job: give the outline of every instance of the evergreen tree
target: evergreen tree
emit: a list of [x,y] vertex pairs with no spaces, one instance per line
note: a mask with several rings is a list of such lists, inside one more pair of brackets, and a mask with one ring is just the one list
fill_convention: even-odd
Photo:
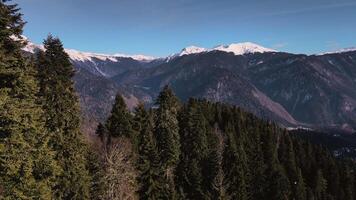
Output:
[[215,125],[214,131],[208,131],[207,135],[208,141],[208,154],[205,162],[203,168],[203,176],[205,177],[205,181],[204,186],[206,187],[210,197],[210,199],[222,200],[226,198],[225,195],[225,189],[223,184],[224,176],[224,172],[222,166],[223,159],[224,141],[223,134],[218,128],[216,124]]
[[236,141],[234,134],[236,130],[229,124],[227,124],[226,132],[227,136],[226,147],[225,145],[224,155],[223,168],[225,172],[225,177],[224,184],[226,189],[226,193],[227,199],[236,199],[245,200],[249,198],[249,195],[247,190],[246,175],[246,157],[244,156],[245,152],[244,151],[241,143]]
[[297,196],[296,192],[297,188],[299,180],[295,159],[294,150],[293,145],[288,133],[284,132],[281,136],[280,138],[278,151],[279,151],[278,155],[280,163],[283,165],[289,180],[291,183],[292,190],[291,197]]
[[21,48],[24,44],[21,37],[22,30],[24,23],[16,5],[6,5],[1,0],[0,5],[0,109],[0,199],[52,199],[52,190],[53,178],[57,172],[56,163],[53,158],[53,153],[48,146],[48,136],[43,126],[42,119],[43,113],[37,99],[38,87],[38,83],[35,78],[36,74],[35,68],[32,62],[26,60],[22,55]]
[[323,175],[322,171],[320,170],[318,170],[315,176],[315,183],[314,181],[315,187],[315,193],[314,195],[316,200],[326,200],[327,198],[327,191],[326,193],[327,186],[327,182]]
[[[161,161],[162,166],[164,170],[165,176],[170,185],[170,188],[174,189],[175,185],[174,181],[175,171],[179,160],[180,152],[180,141],[178,121],[177,117],[180,106],[177,98],[169,87],[165,86],[161,93],[159,95],[155,104],[159,106],[156,111],[155,120],[155,128],[154,133],[157,143],[158,151]],[[176,195],[173,190],[172,195],[174,196]]]
[[103,179],[105,172],[103,168],[103,166],[102,159],[100,153],[102,153],[93,146],[89,149],[87,157],[87,169],[89,170],[90,178],[91,178],[90,183],[90,199],[93,200],[99,200],[103,199],[103,195],[105,190],[107,189],[105,181]]
[[353,170],[350,169],[350,168],[346,162],[344,162],[341,168],[343,180],[341,180],[341,188],[343,188],[344,194],[345,195],[339,195],[342,199],[347,200],[353,200],[355,195],[353,189],[355,182],[354,178],[353,177]]
[[203,170],[205,166],[208,156],[208,142],[207,137],[208,125],[202,113],[195,100],[191,99],[188,104],[186,111],[181,123],[185,127],[182,127],[181,132],[182,149],[181,160],[179,167],[180,184],[184,192],[184,196],[189,199],[207,199],[209,196],[207,184],[205,179],[208,177],[203,174]]
[[260,127],[256,127],[257,130],[249,130],[247,138],[246,150],[248,167],[250,170],[250,175],[249,179],[248,190],[251,196],[251,199],[263,199],[265,195],[265,191],[264,190],[266,187],[266,166],[264,162],[262,149],[261,132],[259,128]]
[[137,164],[140,175],[138,178],[139,186],[139,191],[138,191],[140,199],[150,200],[161,199],[169,199],[168,189],[163,176],[163,172],[160,166],[160,161],[158,156],[155,142],[153,138],[153,120],[152,113],[148,113],[144,108],[143,104],[139,104],[135,111],[135,116],[134,121],[136,125],[137,131],[139,131],[138,138],[138,162]]
[[40,81],[40,94],[43,104],[43,108],[45,112],[45,126],[51,135],[50,145],[55,152],[55,157],[61,168],[61,174],[56,177],[56,184],[54,187],[56,198],[63,199],[89,199],[89,175],[86,166],[87,147],[83,140],[80,130],[80,115],[78,98],[75,93],[72,79],[74,75],[74,71],[68,56],[65,52],[62,44],[60,40],[49,35],[44,42],[45,52],[40,52],[38,56],[38,77]]
[[287,177],[281,168],[282,167],[276,167],[278,168],[273,168],[268,177],[269,179],[267,191],[268,191],[267,194],[266,198],[268,199],[283,200],[287,200],[291,194],[290,191],[290,183]]
[[130,113],[127,108],[126,104],[123,98],[119,93],[115,98],[115,102],[111,111],[111,114],[106,123],[106,127],[109,133],[110,138],[111,137],[120,137],[124,136],[129,138],[133,137],[132,133],[133,133],[131,124],[132,118],[131,114]]
[[306,188],[301,171],[302,170],[298,169],[297,180],[295,183],[293,183],[295,186],[294,196],[296,200],[306,200],[307,198],[307,193]]
[[96,130],[95,134],[99,137],[102,143],[106,143],[105,142],[108,136],[108,132],[105,126],[101,123],[99,123]]

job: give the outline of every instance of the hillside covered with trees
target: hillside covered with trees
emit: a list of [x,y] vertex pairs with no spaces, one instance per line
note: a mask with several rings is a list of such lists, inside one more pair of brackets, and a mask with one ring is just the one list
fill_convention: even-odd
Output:
[[75,72],[60,40],[50,35],[44,42],[45,51],[40,51],[34,56],[25,56],[21,49],[25,44],[21,38],[24,22],[16,5],[5,4],[1,0],[0,5],[0,199],[12,200],[25,199],[103,199],[107,200],[126,199],[233,199],[246,200],[250,199],[293,200],[349,200],[356,199],[355,166],[352,161],[337,159],[325,148],[311,143],[292,135],[272,122],[263,120],[234,106],[197,99],[190,99],[184,103],[179,100],[167,85],[161,92],[153,108],[147,108],[140,103],[133,112],[128,109],[122,96],[118,93],[109,118],[96,129],[98,141],[90,142],[86,140],[80,130],[81,117],[78,98],[73,86],[72,78]]

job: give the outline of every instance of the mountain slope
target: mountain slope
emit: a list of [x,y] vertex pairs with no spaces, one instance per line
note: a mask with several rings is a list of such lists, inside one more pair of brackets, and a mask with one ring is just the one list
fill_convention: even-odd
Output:
[[254,86],[244,77],[244,73],[233,72],[230,68],[236,67],[233,63],[239,63],[243,66],[246,62],[244,57],[239,57],[223,52],[207,52],[209,53],[198,54],[180,57],[168,62],[153,68],[133,72],[131,71],[125,74],[114,77],[112,78],[120,85],[133,86],[141,88],[146,88],[146,92],[152,96],[156,96],[158,92],[165,85],[170,84],[176,93],[182,100],[186,100],[190,97],[197,97],[204,98],[218,102],[225,102],[237,105],[258,115],[265,118],[285,122],[290,125],[297,123],[288,113],[284,108],[277,103],[271,100]]
[[297,120],[315,126],[324,126],[355,127],[356,123],[356,72],[356,52],[347,52],[349,53],[314,56],[283,54],[267,59],[259,58],[265,61],[249,68],[249,77],[253,83],[274,101],[278,102]]
[[[181,52],[168,57],[155,59],[143,56],[136,57],[95,54],[96,53],[84,53],[72,50],[67,51],[77,71],[76,82],[77,90],[83,102],[83,109],[86,114],[87,118],[92,118],[96,121],[102,121],[107,115],[110,109],[113,96],[119,91],[124,94],[131,106],[140,101],[152,105],[155,98],[164,85],[169,84],[181,99],[186,101],[188,97],[196,97],[225,102],[237,105],[261,117],[273,120],[288,126],[306,126],[314,128],[324,127],[343,129],[351,131],[356,129],[356,52],[351,49],[337,52],[318,55],[299,55],[280,52],[251,43],[239,43],[208,49],[193,46],[184,48]],[[42,47],[30,43],[24,50],[33,53]]]

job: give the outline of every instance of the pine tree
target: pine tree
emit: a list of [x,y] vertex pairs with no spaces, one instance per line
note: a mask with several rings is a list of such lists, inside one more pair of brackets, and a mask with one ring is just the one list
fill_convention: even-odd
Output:
[[120,137],[124,136],[128,138],[133,138],[132,133],[133,133],[131,124],[132,118],[131,114],[130,113],[127,108],[126,104],[123,98],[119,93],[115,98],[115,102],[111,111],[111,114],[106,123],[106,127],[109,133],[110,138],[111,137]]
[[315,195],[314,195],[316,200],[326,200],[327,194],[326,190],[327,188],[327,182],[323,175],[322,171],[320,170],[318,170],[315,177],[315,183],[314,181],[315,187]]
[[222,200],[226,198],[225,195],[225,189],[223,184],[224,176],[224,172],[222,166],[223,159],[224,143],[224,137],[222,132],[218,128],[216,123],[213,131],[208,131],[207,135],[208,141],[208,154],[205,162],[203,168],[203,175],[205,178],[205,182],[204,184],[209,194],[210,199]]
[[249,131],[248,134],[246,146],[246,152],[248,159],[247,158],[248,167],[250,170],[250,175],[249,179],[248,190],[251,196],[251,199],[263,199],[265,195],[265,191],[264,190],[266,187],[266,166],[264,162],[262,148],[261,143],[262,145],[261,136],[261,130],[257,126],[255,130],[253,130]]
[[[344,192],[344,196],[343,194],[342,199],[346,200],[350,200],[354,199],[355,194],[354,193],[353,189],[355,182],[354,177],[353,179],[353,174],[354,172],[350,168],[346,162],[345,161],[341,167],[342,174],[343,180],[341,180],[341,188],[343,188]],[[340,194],[339,196],[341,196]]]
[[148,113],[144,108],[143,104],[139,104],[135,111],[135,116],[134,121],[138,132],[138,162],[137,164],[140,175],[138,178],[139,185],[139,191],[138,191],[140,199],[150,200],[161,199],[169,199],[168,189],[163,176],[163,172],[160,166],[160,162],[156,147],[155,142],[153,138],[153,120],[152,113]]
[[[178,100],[171,89],[167,85],[159,95],[155,104],[159,106],[156,111],[155,122],[155,128],[154,133],[157,143],[158,150],[161,161],[162,166],[165,172],[165,176],[170,185],[170,188],[175,189],[174,177],[175,171],[179,160],[180,152],[180,141],[178,121],[177,117],[180,105]],[[172,193],[174,197],[175,195],[174,191]]]
[[292,190],[291,197],[296,196],[297,184],[299,180],[295,159],[294,150],[293,145],[288,133],[284,132],[280,137],[280,139],[278,151],[279,151],[278,155],[280,163],[282,164],[290,182],[291,182],[291,188]]
[[226,189],[226,193],[227,199],[236,199],[245,200],[249,198],[249,195],[247,190],[246,175],[246,165],[247,165],[244,154],[245,154],[241,143],[236,141],[236,138],[234,134],[235,130],[232,125],[231,126],[228,122],[226,130],[227,138],[224,154],[223,168],[225,172],[225,177],[224,184]]
[[181,123],[183,126],[181,132],[182,148],[181,161],[179,165],[179,173],[180,179],[179,183],[184,192],[184,196],[189,199],[207,199],[209,195],[206,180],[204,180],[208,177],[203,174],[203,169],[208,157],[208,146],[207,133],[208,125],[202,113],[195,100],[190,99],[186,111],[185,115],[182,119]]
[[101,152],[93,146],[89,149],[87,157],[87,169],[89,170],[90,178],[90,199],[93,200],[99,200],[103,199],[103,197],[104,193],[107,188],[106,186],[107,186],[103,178],[105,174],[102,159],[100,154]]
[[43,113],[37,99],[38,87],[38,83],[35,78],[36,74],[35,68],[32,62],[26,60],[22,55],[21,48],[24,44],[21,38],[22,29],[24,24],[22,17],[16,5],[5,5],[1,0],[0,5],[0,107],[0,199],[50,199],[53,197],[51,187],[53,183],[53,178],[56,174],[56,163],[53,158],[53,153],[48,146],[48,136],[43,127],[42,119]]
[[293,183],[295,186],[295,193],[294,191],[295,199],[298,200],[306,200],[307,198],[307,193],[306,188],[301,171],[302,170],[298,169],[297,176],[297,181],[294,183]]
[[108,136],[108,132],[105,126],[101,123],[99,123],[96,130],[95,134],[99,137],[102,143],[105,143]]
[[44,42],[45,52],[40,52],[38,56],[38,75],[40,82],[40,93],[43,103],[43,108],[45,112],[45,127],[51,135],[50,145],[55,152],[55,156],[62,170],[60,175],[56,179],[57,182],[54,188],[56,197],[60,199],[89,199],[89,176],[86,164],[87,147],[80,131],[80,115],[78,98],[75,93],[72,79],[74,75],[74,71],[68,56],[65,52],[62,44],[59,39],[49,35]]
[[280,167],[273,168],[268,177],[268,186],[266,199],[284,200],[287,200],[291,194],[290,189],[290,183],[282,168],[283,167],[278,166]]

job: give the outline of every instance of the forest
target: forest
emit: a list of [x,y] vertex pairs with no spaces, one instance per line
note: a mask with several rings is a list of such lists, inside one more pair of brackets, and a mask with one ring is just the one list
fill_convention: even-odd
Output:
[[118,94],[109,117],[105,122],[99,124],[96,133],[97,140],[89,141],[81,130],[81,117],[79,101],[73,85],[74,69],[60,39],[50,35],[43,42],[45,50],[32,55],[25,55],[22,50],[26,42],[21,39],[25,23],[18,7],[1,1],[0,6],[0,199],[10,200],[27,199],[74,199],[78,200],[91,199],[115,200],[122,199],[175,199],[258,200],[262,199],[279,200],[356,200],[355,165],[352,160],[335,158],[327,148],[302,139],[295,134],[291,135],[285,129],[270,121],[259,118],[234,106],[222,103],[192,98],[185,102],[180,101],[169,86],[165,86],[157,98],[154,107],[148,107],[141,103],[133,110],[128,109],[122,96]]

